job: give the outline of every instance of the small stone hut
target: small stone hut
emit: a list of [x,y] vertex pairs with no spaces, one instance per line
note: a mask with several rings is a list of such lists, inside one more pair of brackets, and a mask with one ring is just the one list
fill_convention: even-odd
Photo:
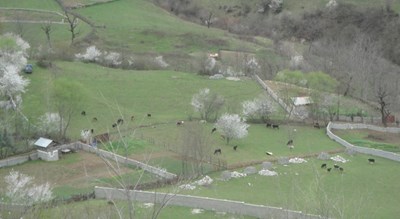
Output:
[[59,160],[58,150],[54,147],[56,144],[53,140],[41,137],[33,144],[36,146],[37,146],[38,157],[43,160],[48,161],[55,161]]

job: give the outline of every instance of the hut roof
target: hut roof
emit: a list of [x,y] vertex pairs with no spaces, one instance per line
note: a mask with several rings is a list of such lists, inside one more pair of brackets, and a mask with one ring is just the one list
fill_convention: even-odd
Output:
[[33,144],[40,147],[47,148],[53,141],[53,140],[45,138],[40,137],[42,138],[40,138]]

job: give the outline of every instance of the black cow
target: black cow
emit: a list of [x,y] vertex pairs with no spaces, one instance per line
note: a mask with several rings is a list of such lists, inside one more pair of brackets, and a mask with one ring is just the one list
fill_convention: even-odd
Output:
[[327,166],[327,164],[325,163],[321,165],[321,168],[326,168]]
[[236,151],[238,146],[236,144],[234,147],[233,145],[233,149]]
[[211,134],[215,132],[217,129],[214,127],[211,132]]
[[124,120],[120,118],[120,119],[117,120],[117,124],[120,125],[122,125],[124,122]]
[[152,116],[149,112],[147,115],[147,117],[151,117]]
[[131,119],[132,122],[134,120],[134,116],[132,114]]
[[214,154],[214,155],[217,154],[221,154],[222,153],[221,149],[215,149]]
[[94,133],[94,129],[91,129],[91,133],[93,134]]
[[339,165],[335,164],[334,163],[334,167],[335,169],[339,169],[341,167]]
[[368,160],[370,164],[374,164],[375,163],[375,159],[371,158],[368,159]]
[[113,126],[111,127],[116,128],[117,126],[117,124],[115,123],[111,125]]
[[340,172],[343,172],[345,170],[341,167],[339,167]]
[[92,122],[97,122],[98,121],[97,117],[93,117],[92,120]]
[[292,145],[293,144],[293,140],[291,138],[287,143],[287,145]]
[[81,114],[82,116],[86,116],[86,112],[84,111],[82,111]]
[[320,126],[318,122],[317,122],[315,123],[314,123],[313,127],[316,128],[320,129]]
[[275,129],[279,129],[279,125],[277,124],[272,124],[272,128]]
[[332,168],[327,168],[327,171],[330,172]]
[[267,123],[266,126],[267,128],[271,128],[272,126],[272,124],[271,123]]

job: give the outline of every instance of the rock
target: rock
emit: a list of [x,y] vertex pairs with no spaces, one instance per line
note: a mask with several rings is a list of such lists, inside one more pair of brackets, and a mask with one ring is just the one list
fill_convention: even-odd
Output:
[[248,175],[257,173],[257,169],[255,167],[251,166],[247,167],[246,167],[243,172]]

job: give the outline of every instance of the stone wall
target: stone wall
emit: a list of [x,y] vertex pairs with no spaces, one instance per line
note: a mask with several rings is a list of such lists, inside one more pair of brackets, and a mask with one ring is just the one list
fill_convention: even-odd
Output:
[[400,162],[400,154],[371,148],[362,147],[351,144],[348,142],[332,133],[331,129],[340,129],[344,130],[351,129],[368,129],[383,132],[396,133],[400,133],[400,128],[388,127],[382,127],[366,124],[356,123],[358,124],[348,123],[334,123],[330,122],[327,127],[327,133],[328,137],[342,145],[347,148],[351,149],[360,153],[376,156]]
[[123,164],[136,166],[144,170],[149,172],[166,179],[173,179],[177,177],[177,175],[155,167],[146,164],[139,161],[138,161],[125,157],[119,155],[111,152],[96,148],[89,145],[78,142],[73,146],[77,149],[79,149],[92,153],[94,153],[105,158],[113,160]]
[[234,214],[245,215],[261,218],[275,218],[298,219],[312,219],[323,218],[322,216],[307,214],[300,211],[294,211],[276,207],[250,204],[244,202],[219,199],[186,195],[174,194],[133,190],[125,191],[127,190],[101,187],[95,187],[95,197],[100,199],[115,200],[127,200],[126,192],[130,192],[130,196],[133,200],[141,202],[158,203],[167,203],[167,205],[186,206],[184,207],[198,208],[215,211],[226,212]]
[[0,160],[0,168],[3,167],[12,166],[24,163],[30,160],[37,160],[38,158],[38,154],[36,151],[26,155],[13,157],[2,160]]

